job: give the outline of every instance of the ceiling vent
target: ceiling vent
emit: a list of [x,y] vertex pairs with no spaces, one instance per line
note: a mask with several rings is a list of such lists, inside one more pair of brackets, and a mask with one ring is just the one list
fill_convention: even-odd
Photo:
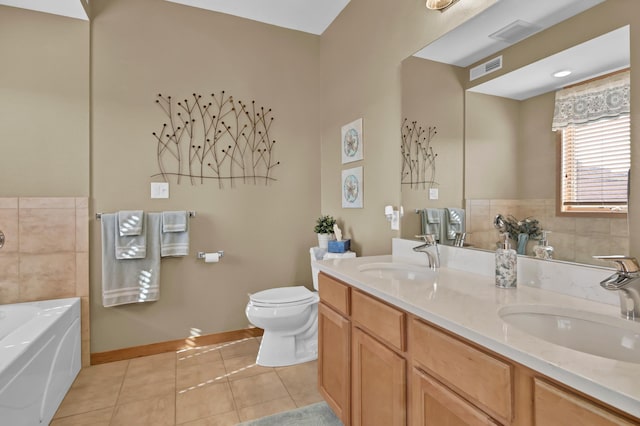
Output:
[[472,81],[490,73],[498,70],[502,68],[502,56],[499,56],[475,67],[470,70],[470,80]]
[[514,44],[532,35],[541,30],[541,27],[521,20],[517,20],[488,36],[491,37],[490,38],[510,44]]

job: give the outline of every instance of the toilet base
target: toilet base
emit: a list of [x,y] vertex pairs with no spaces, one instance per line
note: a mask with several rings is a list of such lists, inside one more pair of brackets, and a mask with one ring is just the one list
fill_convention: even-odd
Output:
[[256,364],[265,367],[275,367],[288,366],[316,360],[318,356],[317,327],[317,318],[316,323],[310,328],[308,333],[296,336],[283,336],[278,333],[271,333],[265,329],[257,357]]

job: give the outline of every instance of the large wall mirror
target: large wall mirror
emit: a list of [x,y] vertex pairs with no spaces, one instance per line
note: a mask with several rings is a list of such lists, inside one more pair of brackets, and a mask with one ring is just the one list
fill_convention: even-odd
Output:
[[[501,54],[500,50],[486,56],[473,56],[470,62],[448,64],[415,56],[406,59],[402,65],[403,93],[403,145],[414,128],[425,130],[434,126],[437,132],[429,141],[423,137],[422,145],[429,144],[434,166],[422,175],[423,179],[402,178],[402,201],[405,211],[401,229],[402,238],[413,238],[424,229],[419,211],[426,209],[464,209],[468,244],[474,248],[494,250],[499,237],[493,221],[496,215],[512,216],[521,220],[528,218],[537,220],[541,228],[550,231],[549,244],[555,248],[553,259],[609,266],[604,262],[592,259],[592,255],[629,254],[629,236],[627,215],[616,215],[589,217],[568,217],[557,214],[558,138],[552,127],[556,90],[630,68],[630,25],[615,26],[612,22],[609,30],[580,41],[569,47],[553,50],[545,57],[536,56],[528,63],[507,72],[496,72],[497,77],[480,78],[478,83],[469,80],[470,64],[482,63]],[[574,29],[576,22],[560,22],[546,35],[547,30],[540,31],[526,43],[530,51],[531,42],[552,43],[562,24]],[[575,16],[582,13],[581,19],[598,19],[601,23],[608,18],[595,9],[574,11]],[[552,73],[569,68],[573,73],[562,78],[553,77]],[[537,241],[531,240],[524,249],[525,255],[532,255]],[[438,51],[446,50],[446,40],[439,40]],[[508,49],[517,50],[520,43],[515,43]],[[590,7],[603,2],[593,2],[583,7]],[[406,153],[402,153],[403,162],[407,163]]]

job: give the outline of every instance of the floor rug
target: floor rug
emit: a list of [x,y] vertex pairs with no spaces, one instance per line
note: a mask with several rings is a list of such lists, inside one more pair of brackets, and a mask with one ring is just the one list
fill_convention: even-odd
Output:
[[237,426],[343,426],[341,422],[325,402],[321,402],[310,405],[293,410],[275,414],[255,420],[241,423]]

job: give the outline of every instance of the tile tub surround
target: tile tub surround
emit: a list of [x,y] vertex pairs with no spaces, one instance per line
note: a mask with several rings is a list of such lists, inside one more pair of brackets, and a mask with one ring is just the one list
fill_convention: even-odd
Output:
[[[420,243],[416,241],[393,239],[394,255],[361,257],[353,259],[326,260],[318,262],[319,269],[351,285],[402,309],[556,380],[632,415],[640,418],[640,369],[638,365],[599,357],[558,346],[511,328],[506,328],[497,311],[504,305],[526,304],[560,306],[572,309],[589,311],[618,318],[619,306],[567,295],[526,284],[520,281],[517,289],[500,289],[495,287],[493,273],[494,262],[492,253],[446,247],[440,247],[443,263],[437,274],[437,285],[417,281],[389,280],[373,278],[359,271],[359,265],[378,262],[402,262],[427,264],[421,253],[404,251]],[[579,271],[588,279],[595,278],[591,285],[598,286],[600,276],[608,276],[611,270],[587,268]],[[572,277],[570,269],[583,267],[555,262],[547,262]],[[462,269],[454,269],[449,265],[458,266],[457,262],[462,260],[466,269],[473,269],[475,264],[481,266],[480,273],[469,272]],[[527,268],[519,269],[519,279],[531,274]],[[450,255],[457,250],[465,256]],[[561,282],[548,278],[559,287]]]
[[51,423],[51,426],[80,425],[140,425],[144,424],[163,425],[231,425],[322,401],[317,389],[317,361],[286,367],[268,368],[255,365],[260,338],[247,338],[236,341],[97,365],[82,369]]
[[6,245],[0,249],[0,304],[4,304],[73,297],[81,297],[82,345],[82,366],[89,366],[89,273],[88,198],[62,197],[0,197],[0,228],[6,235]]

